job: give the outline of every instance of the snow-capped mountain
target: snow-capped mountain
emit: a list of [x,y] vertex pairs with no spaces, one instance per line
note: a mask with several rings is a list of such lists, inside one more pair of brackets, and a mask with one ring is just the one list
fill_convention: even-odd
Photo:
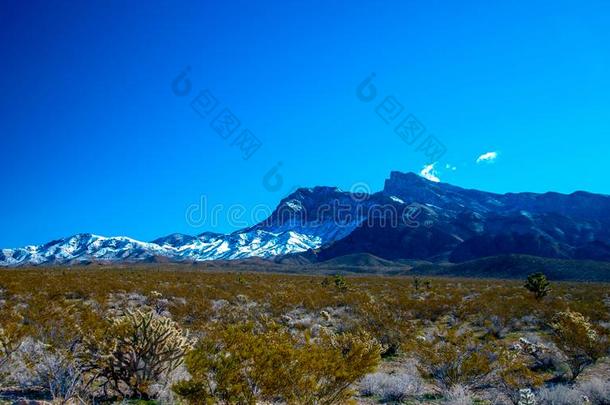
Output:
[[17,249],[4,249],[0,251],[0,264],[6,266],[15,266],[29,264],[35,265],[44,264],[57,264],[92,261],[139,261],[150,257],[167,255],[167,251],[156,244],[142,242],[126,237],[114,237],[110,238],[89,234],[79,234],[73,236],[49,242],[43,245],[26,247]]
[[189,262],[212,260],[228,260],[258,257],[266,258],[309,251],[320,261],[356,253],[370,253],[384,259],[410,259],[457,262],[495,255],[514,253],[557,258],[586,259],[610,261],[610,196],[581,192],[568,195],[556,193],[520,193],[498,194],[466,189],[442,183],[434,183],[412,173],[392,172],[381,191],[368,195],[345,192],[333,187],[301,188],[285,198],[265,221],[248,228],[229,234],[207,232],[196,236],[173,234],[146,243],[126,237],[106,237],[89,234],[79,234],[38,246],[0,250],[0,266],[67,264],[94,262],[147,262],[156,261]]
[[172,234],[147,243],[126,237],[107,237],[89,234],[79,234],[42,245],[0,250],[0,266],[9,266],[98,262],[144,262],[158,260],[166,260],[176,262],[241,259],[251,257],[260,257],[265,258],[307,251],[335,241],[347,235],[359,224],[360,218],[353,216],[351,220],[340,223],[332,213],[334,209],[324,210],[325,206],[337,205],[354,206],[351,195],[330,187],[318,187],[311,189],[300,189],[282,201],[268,219],[252,227],[229,234],[223,234],[208,232],[195,236],[180,234]]
[[217,234],[204,234],[197,236],[174,234],[149,242],[142,242],[126,237],[107,237],[89,234],[79,234],[37,246],[29,246],[22,248],[0,250],[0,266],[71,264],[94,262],[147,262],[161,260],[176,262],[183,262],[213,260],[227,260],[251,257],[268,257],[304,251],[319,247],[321,239],[315,236],[303,235],[290,231],[275,233],[258,230],[227,235]]

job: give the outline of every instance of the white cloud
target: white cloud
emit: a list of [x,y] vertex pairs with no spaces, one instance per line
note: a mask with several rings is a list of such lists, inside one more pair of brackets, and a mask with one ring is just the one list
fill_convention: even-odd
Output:
[[488,152],[479,156],[476,161],[477,164],[486,163],[492,163],[496,160],[498,156],[498,152]]
[[441,181],[437,174],[435,170],[435,163],[434,163],[427,165],[420,171],[420,175],[428,180],[432,181],[433,182],[439,182]]

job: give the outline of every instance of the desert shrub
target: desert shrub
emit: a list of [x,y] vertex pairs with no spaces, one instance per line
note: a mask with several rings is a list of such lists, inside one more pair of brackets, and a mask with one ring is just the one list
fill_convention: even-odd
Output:
[[316,341],[306,338],[302,341],[273,324],[265,331],[256,331],[251,324],[231,326],[215,335],[203,339],[187,357],[186,365],[192,379],[176,383],[174,391],[188,402],[194,404],[221,403],[250,403],[280,400],[290,403],[306,404],[341,403],[351,396],[350,386],[364,375],[374,370],[380,361],[380,347],[369,335],[362,334],[323,335]]
[[341,291],[343,291],[347,290],[347,281],[344,276],[340,275],[335,275],[333,278],[333,283],[336,288]]
[[528,276],[524,287],[533,293],[537,299],[541,299],[547,295],[550,291],[550,283],[546,277],[543,273],[533,273]]
[[168,374],[161,380],[151,385],[150,390],[151,396],[155,398],[154,402],[161,405],[170,404],[170,405],[177,404],[181,404],[181,401],[173,389],[173,385],[181,381],[187,380],[191,378],[184,364],[183,364]]
[[565,356],[560,351],[546,345],[542,339],[536,334],[530,334],[526,337],[521,337],[518,342],[511,345],[511,352],[508,353],[512,356],[517,356],[520,360],[526,355],[529,359],[529,366],[532,370],[541,371],[548,371],[552,370],[557,372],[567,368],[566,372],[570,372],[568,367],[564,360]]
[[75,358],[73,353],[68,353],[50,350],[37,364],[35,370],[41,380],[45,385],[54,401],[64,403],[73,399],[86,395],[84,391],[85,384],[84,381],[83,369],[79,361]]
[[[302,379],[306,381],[305,388],[289,395],[287,399],[294,398],[299,403],[342,403],[353,394],[349,387],[366,374],[375,370],[380,362],[381,347],[367,332],[360,333],[334,334],[324,335],[316,342],[309,342],[300,348],[301,360],[296,362],[302,365]],[[307,386],[314,388],[311,392]]]
[[110,388],[122,397],[146,399],[150,398],[150,386],[176,369],[183,361],[183,356],[190,347],[189,340],[175,322],[168,318],[159,316],[153,312],[128,311],[125,315],[112,319],[106,330],[100,335],[87,340],[88,348],[87,360],[90,366],[90,370],[105,392]]
[[54,401],[58,403],[65,403],[71,400],[85,396],[84,387],[83,368],[78,359],[77,347],[73,347],[71,351],[53,348],[49,345],[28,337],[11,356],[10,363],[11,370],[10,379],[24,389],[37,388],[47,391]]
[[454,314],[459,302],[461,301],[461,297],[457,294],[445,291],[441,293],[438,288],[436,291],[428,291],[421,293],[414,299],[401,303],[403,306],[407,306],[412,312],[413,318],[421,320],[428,320],[434,322],[445,316]]
[[544,305],[533,296],[520,289],[508,289],[503,286],[498,286],[497,288],[484,290],[475,298],[461,304],[458,311],[463,319],[471,315],[474,325],[484,327],[492,337],[501,338],[514,331],[520,326],[518,320],[526,316],[535,317],[539,317],[538,312]]
[[246,279],[242,274],[238,274],[237,276],[237,280],[236,280],[238,284],[242,285],[246,285],[247,283]]
[[418,375],[402,372],[394,374],[388,374],[379,372],[365,376],[360,385],[360,391],[363,396],[377,396],[386,402],[399,402],[403,401],[409,397],[414,396],[420,393],[422,387],[422,383],[421,379]]
[[579,391],[585,396],[594,404],[605,405],[610,404],[610,381],[603,379],[599,377],[594,377],[586,381],[582,382],[578,385]]
[[444,403],[451,405],[474,405],[475,398],[470,390],[462,385],[458,384],[451,387],[448,391],[445,397]]
[[537,398],[540,403],[551,405],[572,405],[585,404],[586,402],[582,392],[572,387],[561,385],[557,385],[543,388],[538,392]]
[[414,346],[415,353],[418,359],[421,372],[434,380],[437,384],[446,389],[455,385],[466,385],[470,386],[479,384],[492,370],[492,363],[497,357],[490,343],[481,341],[472,332],[460,330],[454,327],[440,330],[429,339],[420,339]]
[[500,339],[505,337],[509,333],[510,329],[507,324],[507,320],[503,317],[498,316],[493,314],[489,319],[486,319],[483,323],[487,333],[494,338]]
[[608,343],[606,337],[599,334],[582,314],[569,310],[557,313],[553,318],[551,325],[554,332],[553,338],[558,347],[568,356],[568,360],[572,373],[572,378],[576,378],[585,366],[591,364],[596,360],[604,355],[608,348]]
[[24,335],[24,330],[21,316],[15,311],[4,307],[0,312],[0,359],[4,356],[8,356],[16,347],[19,341]]
[[12,354],[18,350],[21,344],[24,334],[24,329],[18,315],[13,311],[4,310],[0,312],[0,383],[6,378],[7,374],[10,374],[9,364]]
[[[101,317],[96,317],[95,312],[81,301],[74,302],[65,298],[63,294],[57,291],[50,292],[33,297],[29,301],[27,307],[22,310],[24,333],[36,340],[56,349],[66,350],[70,351],[72,347],[80,342],[83,336],[83,329],[93,324],[101,322]],[[56,297],[51,299],[51,295]]]
[[4,328],[0,327],[0,373],[4,366],[8,361],[11,354],[14,351],[17,344],[14,340],[13,336],[8,332]]
[[11,355],[7,363],[8,367],[7,380],[9,380],[12,385],[16,385],[22,388],[38,387],[43,385],[38,376],[33,371],[32,364],[29,359],[36,357],[41,352],[46,349],[45,348],[43,343],[35,340],[30,337],[26,337],[20,344],[18,348]]
[[91,330],[106,327],[102,317],[97,313],[94,305],[80,301],[80,298],[68,299],[60,291],[54,291],[55,300],[45,300],[50,294],[43,294],[30,300],[29,305],[22,310],[27,337],[23,341],[19,350],[14,357],[13,368],[13,375],[22,387],[32,386],[43,390],[57,402],[71,401],[75,398],[83,398],[91,396],[87,393],[88,380],[87,371],[89,367],[85,362],[84,336]]
[[502,349],[499,355],[498,360],[494,367],[496,369],[499,379],[499,387],[507,397],[518,400],[518,390],[522,387],[528,387],[532,388],[541,386],[544,381],[542,377],[531,369],[525,354],[511,350]]
[[395,355],[402,349],[404,344],[413,333],[413,328],[407,317],[406,313],[398,308],[393,308],[391,303],[367,300],[360,304],[357,314],[363,328],[373,335],[382,346],[382,356],[386,357]]
[[199,330],[204,329],[210,318],[213,311],[212,304],[209,300],[202,297],[202,293],[196,290],[191,293],[196,299],[185,300],[187,299],[176,300],[170,303],[169,310],[172,314],[174,319],[181,321],[182,325],[189,328],[189,330]]

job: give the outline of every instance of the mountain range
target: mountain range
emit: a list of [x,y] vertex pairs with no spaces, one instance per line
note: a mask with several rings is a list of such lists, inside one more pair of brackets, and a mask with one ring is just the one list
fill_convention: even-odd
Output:
[[571,194],[549,193],[517,193],[499,194],[462,188],[448,184],[431,182],[413,173],[392,172],[381,191],[371,194],[346,192],[334,187],[301,188],[283,199],[267,219],[251,227],[228,234],[206,232],[196,236],[172,234],[146,243],[127,237],[107,237],[90,234],[80,234],[52,241],[42,245],[0,250],[0,266],[53,265],[99,263],[127,263],[172,262],[189,263],[214,260],[232,260],[256,257],[294,263],[313,263],[326,262],[350,255],[369,254],[383,261],[424,261],[428,263],[462,263],[483,258],[502,255],[525,255],[556,259],[610,261],[610,196],[579,191]]

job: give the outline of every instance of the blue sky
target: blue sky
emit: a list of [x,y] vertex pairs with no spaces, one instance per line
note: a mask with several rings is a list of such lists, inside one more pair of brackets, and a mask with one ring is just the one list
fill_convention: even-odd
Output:
[[[589,191],[610,194],[607,161],[610,144],[610,4],[606,1],[469,2],[412,1],[243,1],[121,2],[117,1],[59,2],[4,0],[0,5],[0,128],[1,144],[0,247],[16,247],[82,232],[129,236],[146,241],[171,232],[197,234],[207,230],[229,232],[237,227],[221,213],[216,222],[188,223],[184,213],[203,196],[208,207],[241,205],[248,211],[264,205],[272,207],[295,186],[335,185],[347,190],[360,183],[376,192],[391,170],[418,171],[435,161],[394,133],[395,124],[411,113],[448,150],[431,171],[444,182],[491,191]],[[242,124],[227,140],[212,129],[214,115],[228,107]],[[206,88],[218,102],[218,108],[204,119],[191,108],[190,101]],[[388,125],[375,111],[388,95],[404,106],[401,115]],[[263,144],[250,159],[244,160],[236,137],[246,128]],[[367,103],[355,96],[358,85],[373,72],[377,98]],[[174,94],[171,82],[188,66],[191,91],[186,97]],[[273,191],[263,185],[263,176],[278,164],[282,184]],[[478,156],[497,151],[497,159],[476,164]]]

